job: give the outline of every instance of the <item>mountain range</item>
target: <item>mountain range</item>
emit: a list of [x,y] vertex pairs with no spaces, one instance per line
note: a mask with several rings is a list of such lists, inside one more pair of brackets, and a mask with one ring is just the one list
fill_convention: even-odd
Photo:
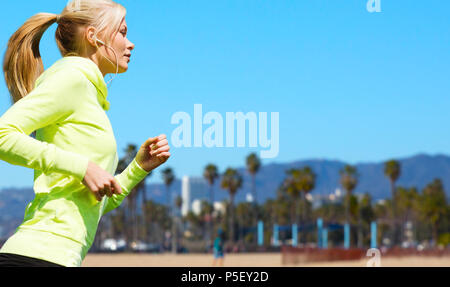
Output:
[[[340,185],[340,176],[339,172],[347,163],[335,160],[315,159],[303,160],[286,163],[275,163],[262,166],[258,172],[255,178],[258,202],[263,202],[268,199],[276,197],[276,190],[284,180],[287,170],[294,168],[301,168],[309,165],[316,175],[316,183],[315,188],[312,192],[313,195],[326,195],[334,192],[338,188],[342,189]],[[415,187],[420,191],[429,183],[436,178],[441,179],[446,190],[447,197],[450,197],[450,156],[444,155],[435,155],[419,154],[417,155],[400,159],[395,159],[401,163],[401,174],[396,183],[397,186],[410,187]],[[358,184],[354,192],[357,193],[369,193],[374,200],[384,199],[391,196],[390,183],[388,179],[384,174],[384,162],[368,163],[355,163],[359,175],[358,180]],[[246,200],[246,195],[251,192],[251,178],[245,167],[236,168],[243,177],[243,185],[236,195],[236,201],[242,201]],[[162,203],[166,202],[165,191],[165,186],[162,184],[149,184],[147,187],[148,197]],[[215,195],[215,200],[223,200],[228,198],[228,192],[220,187],[220,177],[214,185]],[[181,180],[176,180],[170,189],[175,192],[180,192],[181,188]]]

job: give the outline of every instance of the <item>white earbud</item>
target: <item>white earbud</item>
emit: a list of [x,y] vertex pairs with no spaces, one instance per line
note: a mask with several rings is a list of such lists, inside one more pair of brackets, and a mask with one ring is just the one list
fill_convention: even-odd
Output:
[[106,44],[102,41],[98,39],[96,39],[96,41],[104,45]]

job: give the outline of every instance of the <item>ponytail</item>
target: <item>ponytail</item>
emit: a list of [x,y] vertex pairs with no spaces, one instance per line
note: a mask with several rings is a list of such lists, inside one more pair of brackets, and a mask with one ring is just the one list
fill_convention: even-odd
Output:
[[39,50],[39,45],[43,34],[53,23],[58,22],[58,26],[55,33],[55,37],[56,43],[61,54],[64,57],[71,55],[80,56],[84,51],[85,42],[81,28],[91,25],[97,29],[95,36],[99,35],[102,36],[107,44],[111,43],[114,34],[118,32],[122,20],[125,16],[126,10],[123,6],[111,0],[72,0],[66,5],[61,14],[39,13],[28,19],[10,38],[4,58],[3,69],[6,83],[12,97],[13,103],[18,101],[24,97],[34,89],[36,79],[44,72],[44,68]]
[[43,73],[44,69],[39,49],[39,45],[43,34],[49,26],[56,22],[57,15],[49,13],[38,13],[30,18],[13,34],[9,40],[7,49],[4,58],[3,69],[6,83],[12,97],[13,104],[24,97],[34,89],[36,79]]

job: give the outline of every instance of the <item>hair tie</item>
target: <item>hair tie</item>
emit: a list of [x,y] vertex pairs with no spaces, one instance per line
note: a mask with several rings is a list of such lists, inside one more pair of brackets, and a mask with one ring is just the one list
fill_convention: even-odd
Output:
[[61,18],[61,15],[57,14],[56,17],[56,23],[60,24],[59,23]]

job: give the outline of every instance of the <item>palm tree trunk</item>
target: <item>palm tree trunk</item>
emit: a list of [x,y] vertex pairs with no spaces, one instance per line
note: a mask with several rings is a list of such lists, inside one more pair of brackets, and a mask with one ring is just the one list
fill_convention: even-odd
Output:
[[178,238],[177,229],[177,219],[174,215],[173,217],[172,230],[172,253],[176,254],[177,252],[177,236]]
[[143,228],[144,240],[147,244],[148,242],[148,231],[147,220],[146,201],[147,201],[146,196],[146,187],[144,182],[142,185],[142,192],[143,196],[142,201],[142,208],[141,206],[143,219],[142,221],[143,223],[142,230]]
[[350,203],[350,196],[349,191],[346,192],[346,196],[345,213],[346,223],[349,223],[350,219],[349,209]]
[[[253,226],[257,226],[259,218],[257,207],[258,205],[256,187],[256,179],[255,174],[252,174],[252,190],[253,200],[252,204],[253,214],[253,220],[250,222],[253,222]],[[256,246],[257,243],[257,230],[254,237],[254,242]]]
[[438,242],[438,223],[436,222],[435,221],[432,225],[432,229],[434,245],[437,246]]
[[169,215],[171,215],[171,201],[170,188],[167,184],[166,187],[166,196],[167,204],[169,212]]
[[213,236],[214,221],[213,217],[214,207],[214,201],[213,184],[211,184],[210,187],[210,196],[211,208],[212,206],[210,213],[209,230],[209,239],[211,243],[213,240],[214,234]]
[[134,241],[137,242],[138,238],[138,222],[137,205],[137,200],[136,195],[133,199],[133,224],[133,229]]
[[126,240],[126,247],[128,251],[131,251],[132,231],[132,203],[131,198],[128,198],[127,205],[127,209],[125,217],[126,219],[126,225],[124,228]]
[[255,211],[254,217],[256,220],[257,221],[258,219],[256,211],[257,200],[256,187],[255,174],[252,174],[252,191],[253,201],[254,213]]
[[358,248],[362,248],[363,242],[362,225],[360,216],[358,216],[358,240],[357,244]]
[[[171,186],[167,185],[168,207],[168,211],[171,224],[170,230],[171,228],[172,232],[171,231],[172,238],[175,236],[174,231],[175,220],[174,220],[172,204],[172,199],[170,187]],[[173,239],[172,241],[172,253],[174,249],[173,243]],[[169,242],[168,243],[169,245]]]
[[230,213],[230,239],[233,244],[234,242],[235,237],[234,222],[234,207],[233,209],[234,203],[234,196],[233,194],[232,196],[230,192],[230,206],[229,204]]
[[409,240],[409,238],[407,238],[406,233],[407,229],[406,226],[409,219],[409,209],[407,209],[405,216],[402,217],[401,228],[400,238],[401,242],[403,242]]
[[306,245],[307,241],[306,233],[307,213],[307,206],[306,197],[304,192],[302,192],[302,200],[303,206],[302,211],[301,215],[302,214],[301,218],[300,223],[304,228],[303,229],[303,240]]
[[397,245],[398,241],[398,235],[397,216],[396,199],[395,182],[392,180],[390,180],[391,185],[392,205],[393,219],[392,223],[393,235],[393,244],[396,245]]
[[296,221],[296,215],[295,217],[296,211],[296,200],[294,197],[291,203],[291,225],[295,223]]

